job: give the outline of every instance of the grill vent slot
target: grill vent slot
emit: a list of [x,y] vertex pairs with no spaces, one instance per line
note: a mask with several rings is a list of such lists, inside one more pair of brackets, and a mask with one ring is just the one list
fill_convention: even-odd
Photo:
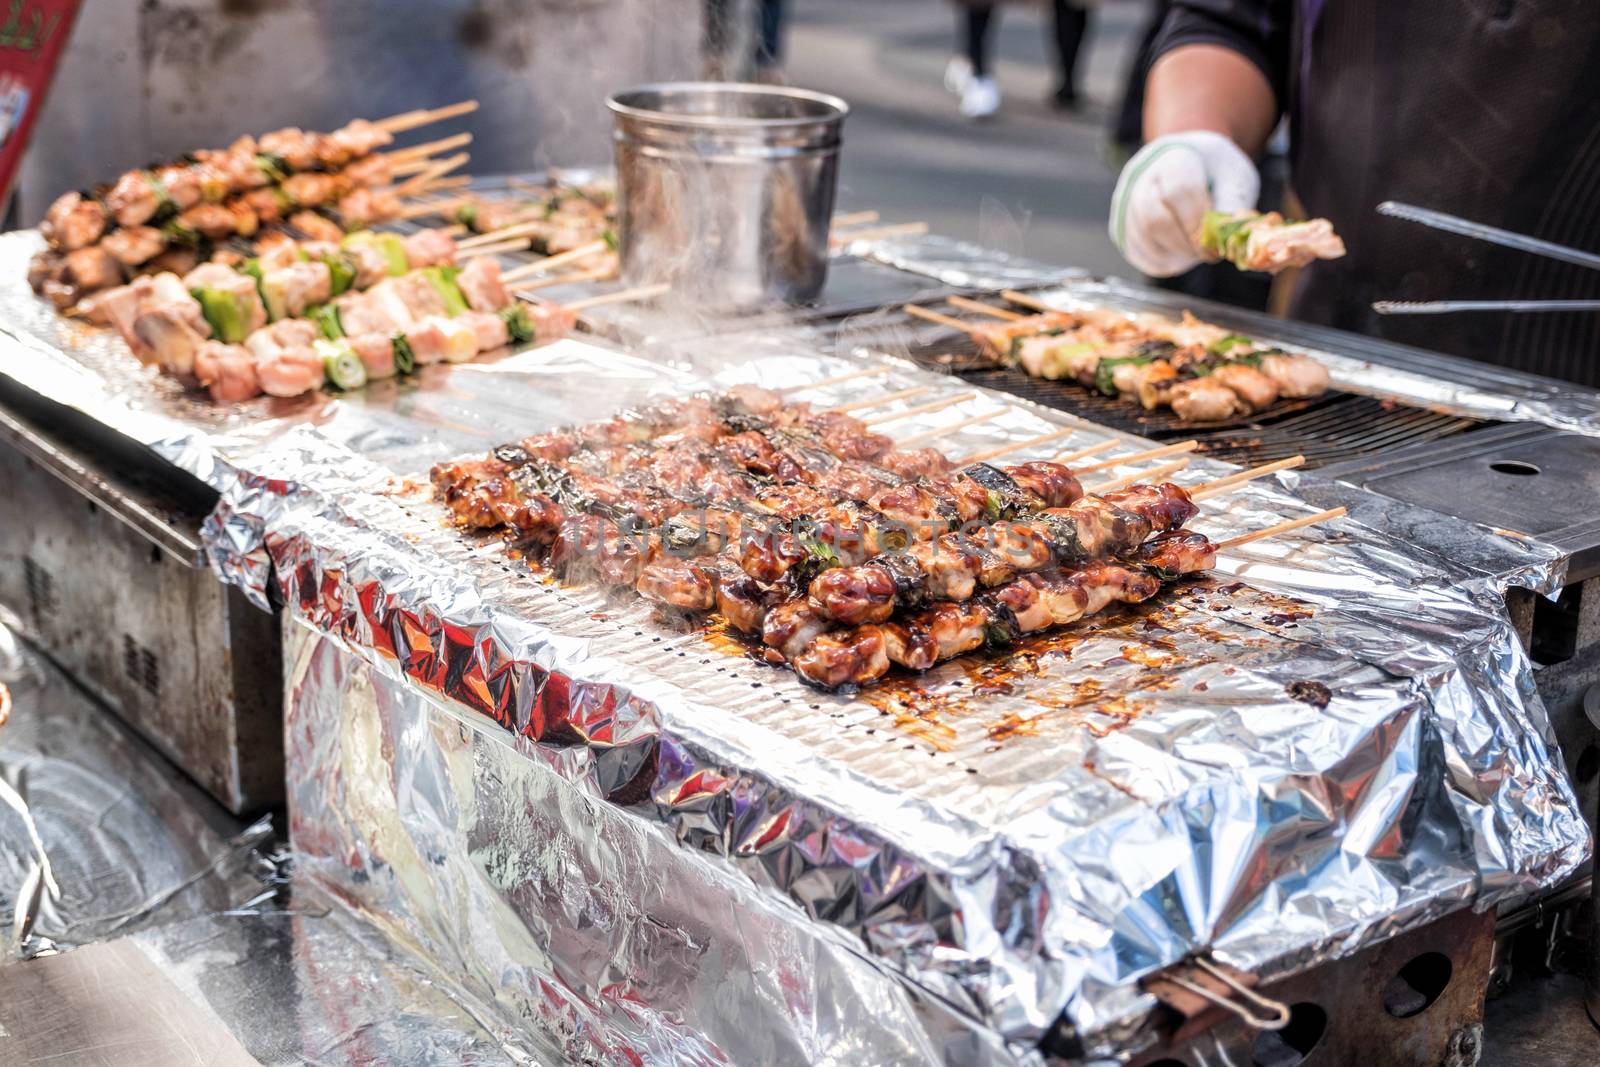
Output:
[[32,557],[25,555],[23,559],[25,585],[28,597],[31,616],[37,626],[54,614],[58,605],[53,574]]
[[123,672],[152,696],[159,695],[160,682],[159,659],[153,651],[139,642],[130,634],[124,633],[122,643]]

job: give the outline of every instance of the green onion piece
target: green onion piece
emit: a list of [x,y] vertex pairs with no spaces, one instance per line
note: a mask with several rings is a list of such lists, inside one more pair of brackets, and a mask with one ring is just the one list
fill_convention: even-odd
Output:
[[368,377],[365,366],[347,341],[319,339],[313,342],[313,351],[323,359],[326,378],[330,385],[342,390],[356,389],[366,385]]
[[259,284],[263,276],[263,270],[259,258],[251,257],[241,262],[237,267],[238,271],[251,277]]
[[444,302],[447,314],[453,317],[468,309],[468,304],[455,279],[460,269],[453,267],[431,267],[423,269],[421,273]]
[[1227,352],[1231,349],[1242,345],[1247,346],[1254,344],[1249,337],[1239,334],[1230,334],[1221,338],[1212,344],[1208,350],[1215,354],[1222,354]]
[[526,306],[520,303],[514,303],[498,312],[507,327],[508,333],[514,343],[533,342],[536,338],[536,328],[527,310]]
[[351,256],[342,252],[327,254],[321,260],[329,267],[331,286],[331,296],[338,296],[352,288],[356,274],[356,266]]
[[458,206],[454,214],[454,221],[471,229],[475,229],[479,209],[477,205],[469,203]]
[[616,231],[608,226],[602,233],[601,238],[604,242],[610,251],[615,252],[619,250],[619,240]]
[[346,335],[343,329],[338,307],[330,302],[313,306],[306,309],[304,316],[317,326],[324,338],[333,341],[344,339]]
[[290,175],[291,171],[287,162],[282,156],[271,153],[257,153],[254,158],[256,167],[274,183],[282,182]]
[[403,333],[396,333],[391,340],[394,356],[396,371],[401,374],[409,374],[414,372],[416,368],[415,356],[408,340]]
[[1119,392],[1114,382],[1114,372],[1117,367],[1125,365],[1145,365],[1152,361],[1144,356],[1128,356],[1109,359],[1102,359],[1096,367],[1095,376],[1095,388],[1107,396],[1117,396]]
[[388,274],[392,276],[398,276],[406,273],[410,266],[403,240],[398,234],[388,233],[374,234],[376,246],[384,257]]
[[194,246],[200,243],[200,235],[181,221],[181,219],[175,216],[165,221],[160,227],[164,240],[170,244],[185,246]]
[[225,343],[233,344],[242,342],[249,334],[250,310],[247,297],[221,290],[210,288],[196,288],[190,292],[199,304],[204,317],[211,327],[214,337]]
[[258,286],[270,321],[275,322],[290,317],[288,311],[286,289],[280,277],[275,273],[264,273]]

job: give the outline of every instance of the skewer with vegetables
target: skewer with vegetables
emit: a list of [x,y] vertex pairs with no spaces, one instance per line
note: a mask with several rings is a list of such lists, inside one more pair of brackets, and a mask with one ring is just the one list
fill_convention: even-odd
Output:
[[1036,310],[1037,314],[1025,315],[971,301],[960,301],[957,306],[992,316],[993,322],[964,320],[910,305],[906,310],[914,316],[967,332],[1003,361],[1041,378],[1072,380],[1110,396],[1126,396],[1148,410],[1169,406],[1178,417],[1202,423],[1262,411],[1280,398],[1304,399],[1322,394],[1330,384],[1327,369],[1311,357],[1263,345],[1246,336],[1197,320],[1187,312],[1179,322],[1152,313],[1124,313],[1106,309],[1061,310],[1047,306],[1024,294],[1007,291],[1005,298]]

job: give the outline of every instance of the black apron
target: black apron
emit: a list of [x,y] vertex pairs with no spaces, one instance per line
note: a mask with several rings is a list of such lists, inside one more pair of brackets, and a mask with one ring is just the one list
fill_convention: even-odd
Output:
[[1386,199],[1408,202],[1590,251],[1600,251],[1600,5],[1593,0],[1454,0],[1444,3],[1397,0],[1177,0],[1158,49],[1204,40],[1233,46],[1262,66],[1289,112],[1293,185],[1308,214],[1330,218],[1349,249],[1342,260],[1317,263],[1304,272],[1292,305],[1296,318],[1600,387],[1600,313],[1379,316],[1369,308],[1373,300],[1600,298],[1600,273],[1376,215],[1375,206]]

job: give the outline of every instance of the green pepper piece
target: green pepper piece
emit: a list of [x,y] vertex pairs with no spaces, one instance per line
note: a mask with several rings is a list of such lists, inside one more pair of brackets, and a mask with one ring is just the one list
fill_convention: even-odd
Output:
[[201,307],[202,314],[211,327],[214,336],[223,343],[233,344],[242,342],[249,334],[250,310],[245,297],[221,290],[210,288],[196,288],[190,291]]
[[474,204],[469,203],[458,206],[453,217],[456,222],[465,226],[469,229],[475,229],[479,211],[478,206]]

